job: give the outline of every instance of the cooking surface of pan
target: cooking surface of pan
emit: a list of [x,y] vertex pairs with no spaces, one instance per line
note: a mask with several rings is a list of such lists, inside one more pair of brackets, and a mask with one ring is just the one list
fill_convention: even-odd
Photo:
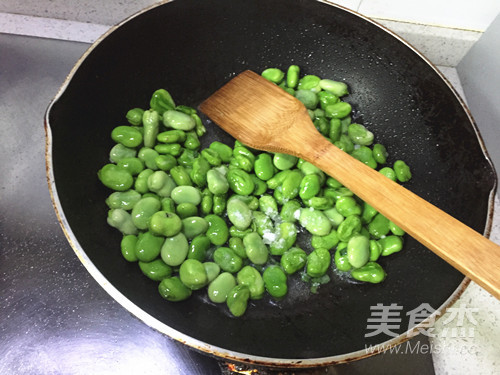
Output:
[[[287,299],[273,303],[267,298],[252,302],[243,318],[232,318],[223,307],[209,303],[203,291],[195,292],[188,301],[170,304],[159,296],[156,284],[142,275],[137,265],[124,261],[119,250],[120,234],[106,224],[107,208],[104,201],[110,192],[96,179],[97,171],[106,163],[112,143],[109,134],[115,126],[126,124],[125,115],[129,108],[148,106],[151,93],[158,88],[167,88],[177,103],[196,106],[236,74],[248,68],[259,72],[268,67],[286,68],[291,64],[298,64],[304,73],[347,82],[351,93],[345,98],[354,108],[354,120],[367,126],[389,150],[389,163],[402,158],[412,167],[413,177],[406,187],[481,233],[486,229],[491,193],[495,188],[496,178],[467,111],[445,80],[416,52],[396,37],[367,19],[338,7],[315,1],[178,0],[154,8],[130,19],[95,45],[75,70],[66,87],[49,109],[47,118],[51,131],[52,167],[58,199],[68,226],[79,244],[73,244],[128,301],[166,326],[204,344],[202,350],[216,353],[218,348],[233,352],[236,359],[244,359],[248,356],[288,359],[313,359],[332,358],[365,349],[365,345],[379,344],[393,338],[383,334],[365,338],[371,306],[396,304],[403,307],[400,328],[391,331],[402,334],[410,327],[408,312],[426,303],[435,309],[441,307],[463,282],[464,276],[408,236],[403,251],[380,262],[389,277],[379,285],[358,284],[331,272],[332,281],[312,295],[304,284],[291,280]],[[212,123],[203,143],[231,139]]]

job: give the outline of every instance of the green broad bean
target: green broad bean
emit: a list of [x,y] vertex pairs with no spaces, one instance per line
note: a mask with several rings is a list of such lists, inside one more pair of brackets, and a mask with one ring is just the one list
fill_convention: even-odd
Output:
[[311,109],[315,109],[317,106],[319,101],[318,96],[315,92],[314,92],[310,90],[300,89],[296,91],[295,92],[295,96],[306,108]]
[[227,176],[227,180],[229,184],[230,189],[237,194],[241,195],[246,196],[250,195],[254,191],[255,185],[252,179],[248,173],[243,170],[239,168],[233,168],[228,171]]
[[235,227],[236,226],[231,226],[229,229],[229,234],[231,238],[234,237],[241,239],[246,235],[254,231],[251,227],[244,230],[241,230]]
[[221,217],[214,214],[210,214],[204,217],[207,222],[208,222],[209,226],[207,230],[206,235],[210,240],[213,245],[220,246],[226,243],[228,239],[229,235],[229,230],[225,221]]
[[176,213],[176,210],[175,203],[172,198],[168,197],[164,197],[160,199],[162,209],[160,210],[165,211],[171,213]]
[[370,256],[369,260],[372,261],[377,261],[382,253],[382,247],[380,243],[376,240],[370,240],[370,246],[369,244],[370,250]]
[[373,157],[377,163],[381,164],[385,164],[386,163],[388,154],[386,148],[381,144],[377,144],[379,143],[373,145],[372,149]]
[[326,187],[328,188],[323,189],[323,192],[324,196],[327,196],[331,198],[336,202],[339,199],[343,197],[352,197],[354,194],[349,189],[345,187],[335,188],[336,189],[332,188]]
[[200,137],[204,135],[206,133],[206,129],[202,122],[200,118],[197,114],[192,114],[191,116],[195,121],[195,130],[196,134]]
[[334,104],[338,102],[339,102],[339,98],[337,96],[330,92],[324,91],[322,91],[318,93],[319,102],[320,106],[323,110],[323,112],[326,107],[326,106]]
[[332,198],[327,196],[321,197],[316,196],[309,199],[304,201],[304,202],[307,207],[311,207],[317,210],[323,210],[323,211],[334,207],[334,202]]
[[211,301],[215,303],[223,303],[227,301],[227,297],[230,292],[236,285],[236,279],[230,272],[224,272],[219,275],[209,284],[208,289],[208,296]]
[[339,241],[338,237],[337,232],[336,230],[332,230],[330,233],[324,236],[320,236],[314,235],[311,238],[311,246],[315,249],[321,248],[325,248],[329,250],[333,249],[338,243]]
[[276,201],[272,196],[268,195],[262,195],[259,199],[259,207],[260,211],[264,213],[268,216],[272,218],[278,216],[278,206]]
[[155,150],[151,148],[147,147],[143,147],[138,151],[137,156],[140,160],[144,162],[146,168],[154,170],[155,170],[159,169],[156,163],[156,159],[159,155],[159,153]]
[[363,202],[363,210],[361,215],[362,221],[365,225],[366,224],[370,223],[377,214],[378,212],[377,210],[367,203],[365,202]]
[[210,239],[206,235],[202,234],[195,237],[190,241],[187,257],[187,259],[195,259],[201,262],[205,261],[207,255],[207,251],[208,251],[211,245]]
[[176,204],[186,203],[190,203],[196,206],[200,204],[201,200],[201,195],[200,191],[196,188],[192,186],[176,186],[171,192],[170,196]]
[[265,245],[261,236],[257,232],[253,232],[246,235],[243,239],[243,243],[245,247],[245,251],[248,259],[253,263],[257,265],[262,265],[266,263],[268,259],[269,252],[266,245]]
[[137,236],[135,235],[124,235],[122,238],[120,245],[122,256],[129,262],[136,262],[138,259],[135,253],[135,247],[137,240]]
[[118,191],[124,191],[129,190],[132,186],[134,182],[133,176],[130,173],[130,172],[114,164],[106,164],[99,170],[98,175],[99,180],[107,187],[113,190]]
[[149,178],[154,172],[154,171],[150,169],[146,169],[139,173],[139,174],[136,179],[134,184],[134,188],[138,193],[143,194],[149,192],[148,182]]
[[275,153],[273,159],[273,165],[279,170],[288,170],[292,168],[297,164],[298,158],[292,155],[281,153]]
[[335,142],[339,141],[342,133],[342,125],[340,119],[334,118],[333,117],[330,121],[330,126],[329,137],[331,141],[331,142]]
[[170,130],[162,132],[157,135],[157,139],[159,142],[168,144],[181,143],[185,141],[187,137],[186,133],[184,131],[173,129],[175,130]]
[[144,132],[143,137],[144,146],[149,148],[153,147],[156,141],[156,138],[159,132],[159,126],[160,116],[158,112],[152,109],[144,112],[142,121],[143,125]]
[[330,131],[330,127],[329,122],[326,118],[327,117],[321,116],[323,117],[318,117],[313,120],[313,124],[315,127],[323,136],[328,137]]
[[191,203],[180,203],[175,209],[175,211],[180,218],[183,219],[188,218],[186,217],[196,216],[198,212],[198,207],[195,205]]
[[227,213],[229,221],[239,230],[243,230],[247,229],[250,225],[252,221],[252,213],[247,204],[243,201],[237,198],[239,196],[234,196],[227,201]]
[[137,191],[133,189],[129,189],[129,190],[121,192],[121,191],[114,192],[109,195],[105,202],[110,209],[115,209],[120,208],[126,210],[131,210],[134,206],[141,198],[141,194],[137,192]]
[[158,112],[159,114],[163,114],[167,110],[175,108],[175,104],[170,94],[167,90],[163,89],[157,89],[153,94],[150,100],[150,104],[151,108]]
[[113,129],[111,133],[112,140],[125,146],[131,148],[137,147],[142,144],[143,138],[142,134],[137,128],[130,126],[118,126]]
[[338,247],[334,256],[334,261],[336,268],[340,271],[346,272],[351,270],[353,266],[349,263],[347,253],[347,245],[345,242],[343,247],[339,246]]
[[284,72],[277,68],[269,68],[264,70],[261,74],[262,77],[276,84],[280,84],[283,80],[285,76]]
[[329,209],[322,211],[329,220],[333,228],[338,228],[338,226],[344,221],[344,217],[345,216],[341,215],[334,207]]
[[270,179],[266,181],[268,188],[274,190],[278,188],[283,183],[284,179],[288,176],[291,171],[292,170],[285,170],[277,173]]
[[159,200],[155,198],[151,197],[146,197],[140,199],[134,206],[131,213],[132,221],[137,228],[141,230],[145,230],[148,229],[149,222],[154,213],[155,213],[161,209],[161,204]]
[[210,165],[203,157],[199,157],[194,160],[192,165],[192,169],[190,173],[190,177],[192,181],[197,186],[201,188],[207,186],[208,180],[208,174],[211,169]]
[[284,271],[280,267],[276,265],[272,265],[265,269],[262,276],[266,290],[272,297],[276,298],[280,298],[284,297],[287,293],[287,277]]
[[184,113],[190,115],[197,114],[196,109],[193,108],[189,106],[183,105],[178,105],[173,109],[177,109],[176,110]]
[[395,171],[390,167],[385,167],[381,169],[378,172],[382,174],[393,181],[396,181],[397,179]]
[[267,191],[267,185],[264,181],[260,179],[254,174],[250,174],[250,176],[252,179],[254,183],[255,187],[253,192],[251,193],[255,196],[259,196],[263,194]]
[[250,292],[248,287],[244,285],[236,285],[228,294],[227,298],[226,303],[232,315],[236,317],[242,316],[245,312],[247,308],[248,300],[250,296]]
[[310,233],[314,235],[323,236],[329,234],[332,228],[330,221],[326,215],[321,211],[310,208],[301,209],[299,220],[300,224]]
[[127,158],[136,157],[137,153],[136,149],[130,148],[129,148],[121,144],[117,144],[110,150],[109,157],[110,161],[117,163],[121,160],[125,158]]
[[283,254],[280,260],[281,266],[286,273],[290,275],[295,273],[303,269],[306,264],[307,260],[307,256],[306,252],[298,247],[292,247]]
[[250,292],[250,299],[255,300],[262,298],[265,290],[264,281],[259,271],[255,268],[251,266],[247,265],[242,268],[237,274],[236,279],[238,285],[244,285],[248,287]]
[[320,79],[318,76],[314,75],[306,75],[299,79],[299,80],[297,89],[310,90],[314,91],[315,92],[319,92],[321,91],[321,87],[319,85]]
[[269,246],[269,250],[272,255],[281,255],[295,244],[297,236],[297,229],[294,223],[288,222],[282,222],[277,226],[276,237]]
[[169,301],[175,302],[185,300],[191,296],[192,291],[182,283],[179,277],[175,276],[174,277],[166,278],[161,281],[158,287],[159,292],[161,296],[165,299]]
[[365,146],[360,146],[359,148],[355,148],[351,153],[351,156],[367,165],[372,169],[376,169],[378,165],[374,157],[373,158],[373,153],[371,149],[369,147]]
[[345,197],[340,197],[336,200],[335,205],[336,210],[342,215],[346,217],[353,215],[361,215],[362,211],[361,207],[353,197],[347,196],[343,196]]
[[351,276],[356,280],[366,282],[374,283],[378,283],[382,282],[385,278],[386,274],[382,267],[378,263],[370,261],[361,268],[353,269],[351,272]]
[[195,259],[187,259],[180,265],[179,272],[179,277],[182,283],[192,290],[197,290],[202,288],[208,283],[208,279],[206,271],[204,265],[199,261]]
[[155,236],[154,234],[149,231],[138,234],[138,237],[135,248],[135,253],[138,260],[144,262],[150,262],[157,258],[160,255],[161,249],[165,239],[162,237]]
[[173,144],[158,144],[154,146],[154,150],[159,154],[166,154],[174,156],[178,156],[181,154],[182,148],[180,144],[176,143],[171,143]]
[[233,155],[233,151],[230,146],[218,141],[215,141],[210,144],[209,148],[215,151],[219,156],[222,162],[227,163],[229,162]]
[[320,179],[317,174],[306,174],[302,179],[300,183],[299,191],[299,195],[302,200],[306,200],[311,198],[315,196],[320,192],[321,188]]
[[211,168],[207,173],[206,179],[208,188],[212,193],[217,195],[226,194],[229,189],[229,184],[226,176],[221,173],[218,168]]
[[355,268],[359,268],[366,264],[369,260],[370,256],[370,243],[368,238],[362,235],[353,235],[349,240],[347,246],[347,257],[350,264]]
[[266,153],[260,153],[256,158],[254,165],[254,171],[256,176],[261,180],[266,181],[273,177],[274,173],[274,166],[273,161],[270,154]]
[[337,228],[337,233],[340,241],[344,242],[348,242],[348,241],[354,234],[360,233],[362,226],[361,220],[359,216],[355,215],[351,215],[346,218]]
[[273,223],[270,217],[265,214],[265,213],[258,211],[254,211],[253,214],[253,225],[256,229],[257,233],[262,237],[265,233],[269,233],[273,231],[274,227]]
[[329,176],[326,180],[326,186],[333,189],[337,189],[343,187],[343,185],[338,181],[332,177]]
[[162,120],[164,125],[168,128],[172,128],[178,130],[189,131],[195,128],[196,124],[195,120],[192,116],[182,112],[172,109],[164,111]]
[[143,109],[139,108],[133,108],[128,111],[126,115],[126,118],[131,125],[138,126],[142,124],[142,119],[144,111]]
[[335,95],[339,97],[344,96],[349,94],[348,89],[348,85],[343,82],[336,81],[328,79],[321,79],[319,83],[319,85],[322,89]]
[[212,210],[213,208],[213,195],[209,190],[208,188],[205,188],[202,193],[202,199],[200,205],[200,210],[203,215],[207,215],[213,212]]
[[351,105],[347,102],[339,101],[339,102],[332,104],[328,105],[324,108],[326,117],[329,118],[336,118],[341,119],[347,116],[351,113],[352,109]]
[[170,174],[172,178],[178,186],[192,186],[193,184],[189,175],[189,174],[186,169],[182,166],[181,165],[177,165],[170,170]]
[[195,131],[189,131],[186,135],[186,140],[183,145],[186,149],[191,150],[197,150],[201,147],[201,143],[198,136]]
[[234,251],[236,255],[243,259],[246,259],[247,257],[245,249],[242,238],[247,234],[251,232],[247,232],[241,237],[233,237],[229,238],[229,248],[230,248]]
[[199,158],[199,154],[198,151],[194,150],[187,149],[183,149],[182,154],[178,157],[177,161],[178,165],[182,166],[188,170],[192,168],[195,161],[195,160]]
[[221,157],[218,152],[214,149],[210,148],[206,148],[201,151],[201,156],[206,159],[208,163],[212,166],[217,167],[221,165],[222,161]]
[[389,225],[389,220],[381,214],[379,212],[368,225],[368,230],[371,235],[376,238],[381,238],[389,233],[390,230]]
[[219,266],[214,262],[203,262],[203,265],[205,269],[207,275],[208,283],[212,282],[220,273],[221,270]]
[[389,228],[391,233],[397,236],[403,236],[405,233],[406,232],[394,223],[395,222],[389,221]]
[[309,175],[313,174],[317,175],[319,179],[320,185],[323,185],[326,179],[324,172],[320,169],[312,164],[308,162],[304,161],[302,161],[298,167],[301,172],[305,175]]
[[348,135],[345,134],[341,134],[339,143],[340,141],[343,145],[345,153],[346,152],[350,154],[355,150],[354,144]]
[[374,137],[373,133],[369,131],[366,127],[360,124],[355,123],[351,123],[348,127],[348,134],[353,143],[358,145],[365,146],[372,145]]
[[403,247],[403,241],[401,237],[399,236],[394,235],[390,235],[385,237],[378,240],[378,242],[381,246],[382,250],[381,256],[387,256],[393,254],[393,253],[401,251]]
[[174,156],[170,155],[166,154],[168,155],[158,155],[155,159],[155,163],[158,169],[162,170],[163,171],[170,171],[173,167],[177,165],[177,161]]
[[173,190],[176,186],[175,181],[165,172],[160,170],[154,172],[149,176],[147,180],[147,184],[148,190],[157,194],[161,197],[170,197]]
[[327,271],[331,263],[331,256],[328,250],[323,248],[313,250],[307,257],[306,269],[306,273],[311,277],[320,277],[324,275]]
[[290,199],[293,199],[298,196],[300,190],[300,186],[303,176],[302,171],[295,169],[290,171],[285,178],[281,186],[281,191],[283,195],[283,200],[286,201]]
[[286,83],[287,87],[291,88],[295,88],[297,85],[299,80],[300,68],[298,65],[290,65],[287,71],[286,76]]
[[156,259],[150,262],[145,262],[139,261],[138,264],[143,274],[153,281],[157,281],[159,282],[166,278],[170,278],[173,273],[172,268],[166,264],[160,259]]
[[242,156],[248,159],[251,164],[252,170],[254,165],[255,160],[255,156],[247,147],[243,146],[235,146],[233,152],[233,156],[235,157]]
[[398,160],[394,162],[393,168],[395,172],[397,180],[401,182],[406,182],[410,180],[412,176],[410,169],[410,168],[405,162],[401,160]]
[[299,219],[300,215],[301,206],[299,202],[297,200],[293,199],[283,203],[285,204],[281,207],[280,216],[281,220],[286,222],[290,222],[294,223]]
[[197,216],[193,216],[182,219],[182,230],[186,237],[186,238],[191,239],[206,232],[208,228],[208,223],[204,218]]
[[233,250],[227,247],[219,247],[214,251],[213,256],[214,262],[219,265],[222,270],[228,272],[235,273],[239,271],[243,266],[243,262],[242,258],[237,255]]
[[163,211],[158,211],[153,214],[150,217],[148,225],[149,230],[154,234],[160,236],[170,237],[174,236],[180,232],[182,228],[183,224],[179,216],[174,213]]
[[213,213],[219,216],[221,216],[225,214],[227,205],[227,195],[225,194],[218,194],[213,196]]
[[189,246],[188,241],[185,235],[181,231],[179,233],[171,237],[166,238],[161,249],[161,259],[168,265],[173,267],[180,266],[187,256],[189,250]]

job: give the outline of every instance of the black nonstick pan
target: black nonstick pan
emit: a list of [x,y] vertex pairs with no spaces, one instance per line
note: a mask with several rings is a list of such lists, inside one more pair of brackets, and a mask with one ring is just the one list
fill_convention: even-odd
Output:
[[[437,70],[408,44],[376,23],[355,13],[331,4],[312,0],[176,0],[144,11],[119,25],[94,44],[77,64],[47,111],[47,172],[54,205],[64,230],[77,255],[97,281],[126,309],[155,329],[198,350],[232,360],[275,366],[316,366],[349,361],[367,356],[366,346],[373,345],[376,352],[407,339],[406,333],[415,329],[407,313],[427,303],[440,314],[459,296],[468,283],[464,276],[413,239],[407,236],[403,251],[381,262],[389,277],[378,285],[357,284],[331,272],[332,281],[313,294],[298,282],[291,285],[289,296],[282,301],[270,303],[268,298],[253,302],[242,318],[232,318],[223,307],[208,302],[201,290],[185,302],[173,303],[163,300],[157,292],[157,284],[143,276],[138,267],[123,260],[119,248],[121,234],[106,224],[107,207],[104,202],[110,192],[97,180],[97,171],[108,162],[108,153],[113,144],[109,134],[114,127],[126,124],[125,114],[131,107],[148,107],[152,92],[159,88],[166,88],[178,103],[196,106],[236,74],[246,69],[259,72],[268,67],[286,68],[291,64],[299,65],[303,72],[348,83],[351,93],[344,99],[353,105],[355,120],[366,125],[389,150],[389,163],[402,158],[412,167],[413,178],[406,187],[481,233],[488,234],[496,184],[496,176],[472,118],[457,94]],[[393,335],[384,333],[368,337],[367,322],[376,304],[401,306],[400,322]],[[229,141],[229,137],[213,125],[207,124],[206,144],[216,139]]]

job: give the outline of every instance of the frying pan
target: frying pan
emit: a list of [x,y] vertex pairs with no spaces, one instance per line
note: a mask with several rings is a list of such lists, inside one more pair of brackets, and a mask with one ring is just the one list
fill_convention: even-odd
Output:
[[[119,251],[120,233],[106,224],[107,207],[103,202],[110,192],[97,180],[96,173],[106,162],[112,143],[109,134],[114,126],[126,124],[125,115],[130,107],[147,107],[152,91],[165,87],[178,103],[196,106],[236,74],[246,69],[259,72],[268,67],[286,68],[291,64],[298,64],[304,73],[347,82],[351,90],[346,100],[354,107],[354,120],[367,126],[389,150],[389,164],[400,158],[411,166],[414,177],[406,187],[481,233],[488,234],[496,176],[472,118],[455,91],[436,69],[408,44],[376,23],[351,11],[321,1],[305,0],[177,0],[151,8],[123,22],[95,43],[75,66],[46,113],[48,179],[54,205],[63,229],[78,257],[107,292],[133,314],[155,329],[198,350],[228,359],[273,366],[309,367],[349,361],[367,356],[365,346],[374,345],[376,352],[407,340],[406,332],[415,330],[406,313],[428,303],[439,314],[459,296],[469,280],[412,238],[407,236],[403,251],[380,261],[389,276],[379,285],[357,284],[331,271],[332,281],[313,294],[294,278],[290,281],[288,297],[278,302],[267,299],[252,302],[242,318],[232,318],[225,307],[210,303],[202,291],[195,292],[189,300],[172,304],[159,297],[156,283],[143,276],[138,267],[123,260]],[[365,337],[372,306],[396,304],[402,307],[401,322],[395,336],[383,334]],[[230,137],[209,123],[205,145],[216,139],[230,141]]]

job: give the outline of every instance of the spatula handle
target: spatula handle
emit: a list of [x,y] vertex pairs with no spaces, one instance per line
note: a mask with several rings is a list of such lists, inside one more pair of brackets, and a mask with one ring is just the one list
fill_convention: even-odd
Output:
[[415,194],[337,148],[316,132],[311,132],[311,136],[304,140],[313,152],[305,152],[301,157],[314,164],[328,174],[333,176],[341,183],[352,191],[359,197],[443,259],[484,288],[500,300],[500,246],[494,243],[461,222]]

